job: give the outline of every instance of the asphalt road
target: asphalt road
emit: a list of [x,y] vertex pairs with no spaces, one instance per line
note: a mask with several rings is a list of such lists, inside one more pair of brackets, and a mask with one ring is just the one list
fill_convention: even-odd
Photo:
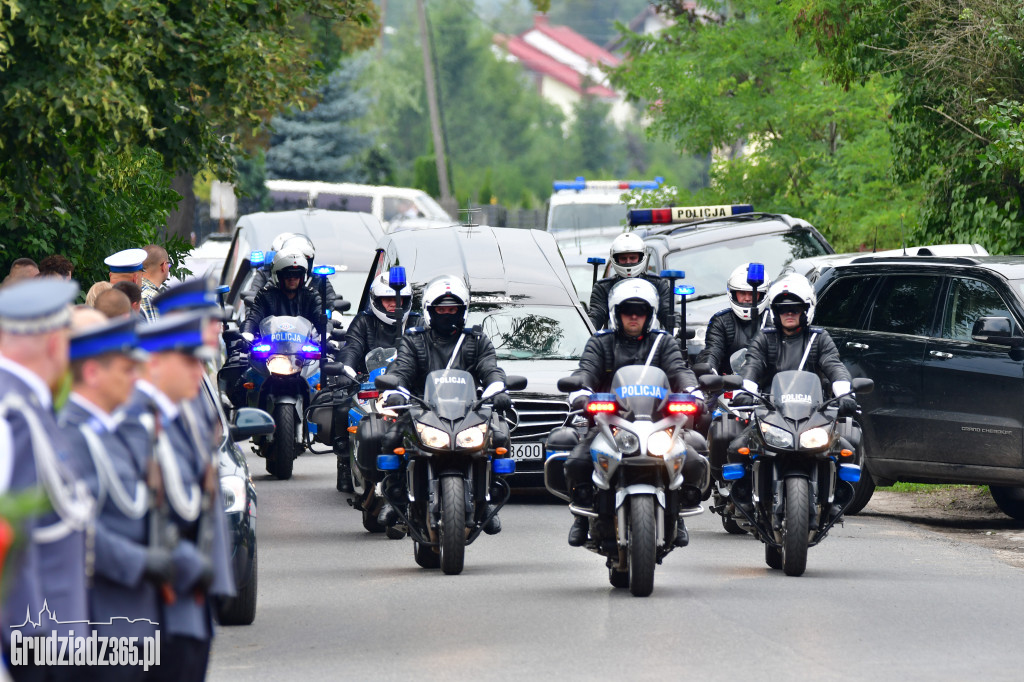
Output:
[[691,546],[673,552],[657,570],[653,596],[638,599],[609,585],[602,557],[565,544],[570,518],[565,506],[537,496],[513,502],[502,511],[503,533],[481,537],[467,549],[465,572],[453,577],[416,567],[409,539],[395,541],[366,533],[342,494],[334,490],[334,456],[303,455],[290,482],[267,479],[262,460],[249,456],[258,492],[259,601],[255,624],[219,629],[212,653],[209,680],[405,680],[556,679],[861,680],[1020,680],[1023,674],[1018,625],[1024,610],[1021,570],[1000,562],[988,550],[886,517],[852,518],[809,552],[807,573],[794,579],[764,565],[762,545],[747,536],[729,536],[710,512],[689,520]]

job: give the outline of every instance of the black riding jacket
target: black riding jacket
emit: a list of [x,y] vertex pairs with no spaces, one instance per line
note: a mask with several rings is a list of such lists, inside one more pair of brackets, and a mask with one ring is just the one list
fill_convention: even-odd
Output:
[[[594,286],[588,311],[588,316],[598,331],[609,327],[609,318],[608,301],[609,293],[613,285],[626,278],[615,276],[597,281]],[[659,296],[659,302],[657,315],[660,327],[664,330],[671,332],[675,326],[673,303],[673,294],[668,280],[657,276],[644,273],[638,277],[648,281],[656,286]]]
[[346,344],[341,352],[340,361],[362,374],[367,371],[365,365],[365,355],[374,349],[392,347],[397,349],[401,340],[402,323],[386,324],[380,320],[370,311],[364,310],[355,316],[346,333]]
[[[751,339],[751,320],[741,320],[730,308],[715,313],[708,325],[705,340],[705,346],[696,359],[696,363],[707,363],[719,374],[728,374],[732,372],[730,357],[737,351],[747,347]],[[770,313],[766,310],[762,315],[760,325],[771,326]]]
[[259,291],[249,308],[241,331],[258,335],[260,322],[268,316],[297,316],[305,318],[313,324],[319,338],[323,333],[325,313],[319,294],[301,286],[298,288],[295,298],[289,299],[276,284],[269,284]]
[[614,373],[623,366],[645,364],[656,339],[661,338],[650,364],[663,370],[668,377],[673,392],[682,392],[697,385],[695,376],[688,366],[687,361],[675,339],[663,330],[653,330],[640,337],[627,337],[610,330],[598,332],[588,340],[580,359],[578,368],[572,375],[582,377],[586,386],[597,392],[609,392]]
[[478,386],[485,387],[496,381],[505,382],[506,378],[505,372],[498,367],[495,350],[489,338],[477,327],[443,336],[432,329],[415,327],[406,331],[399,344],[397,357],[388,369],[387,374],[398,377],[400,384],[416,396],[423,397],[425,380],[429,372],[446,368],[460,336],[464,338],[451,368],[467,371],[473,376]]
[[[269,266],[264,266],[257,270],[246,291],[246,294],[256,294],[270,283],[275,284],[271,277],[271,270]],[[326,285],[326,293],[325,310],[333,310],[333,305],[337,297],[333,289],[331,282],[327,278]],[[319,294],[319,278],[314,276],[306,279],[304,283],[305,287]]]
[[787,337],[774,328],[768,328],[756,335],[749,345],[740,375],[746,380],[753,381],[761,387],[768,386],[778,372],[798,369],[808,342],[812,345],[802,368],[825,377],[829,382],[850,381],[851,377],[841,360],[837,349],[828,332],[821,328],[810,327],[795,335]]

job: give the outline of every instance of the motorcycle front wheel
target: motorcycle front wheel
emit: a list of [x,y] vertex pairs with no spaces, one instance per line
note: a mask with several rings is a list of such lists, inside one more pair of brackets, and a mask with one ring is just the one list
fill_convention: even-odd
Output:
[[629,561],[628,572],[630,593],[634,596],[641,597],[649,596],[653,591],[654,575],[656,559],[656,530],[654,497],[650,495],[634,495],[629,498],[628,539],[628,557]]
[[785,515],[782,546],[782,568],[787,576],[800,576],[805,572],[808,547],[809,527],[809,484],[806,478],[796,476],[785,479]]
[[268,463],[272,458],[274,462],[274,469],[273,473],[279,480],[286,480],[292,478],[294,458],[297,454],[297,445],[294,441],[296,430],[296,410],[293,404],[282,403],[275,406],[273,416],[275,424],[275,430],[271,453],[268,453]]
[[454,575],[461,573],[464,565],[466,530],[464,479],[459,475],[444,476],[440,481],[441,495],[440,524],[438,529],[440,545],[440,567],[445,574]]

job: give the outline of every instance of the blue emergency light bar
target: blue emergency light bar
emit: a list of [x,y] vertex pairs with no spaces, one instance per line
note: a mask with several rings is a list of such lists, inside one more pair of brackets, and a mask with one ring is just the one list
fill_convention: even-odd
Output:
[[726,464],[722,466],[722,475],[723,479],[728,481],[741,479],[745,474],[745,468],[743,464],[736,463],[732,464]]
[[748,284],[754,284],[759,285],[765,281],[765,269],[764,264],[752,262],[748,265],[747,280]]
[[499,458],[493,460],[492,465],[494,473],[500,475],[507,475],[515,472],[515,461],[508,458]]
[[257,250],[253,250],[250,255],[250,263],[252,268],[261,267],[264,263],[265,255],[263,251]]
[[230,290],[230,285],[221,285],[215,289],[215,294],[227,294]]
[[589,190],[620,190],[643,189],[651,190],[658,189],[665,180],[660,175],[649,181],[629,180],[588,181],[582,176],[578,176],[575,180],[567,181],[553,181],[553,187],[555,191],[566,190],[578,191]]
[[679,270],[662,270],[659,274],[660,277],[666,279],[684,279],[686,275],[685,276],[685,271]]
[[660,224],[671,224],[691,222],[716,218],[729,217],[753,212],[753,205],[746,204],[742,205],[719,205],[709,206],[675,207],[655,209],[632,209],[628,211],[628,218],[630,226]]
[[675,288],[675,294],[685,296],[691,295],[695,293],[695,288],[691,285],[677,285]]
[[324,277],[335,274],[336,271],[334,267],[329,265],[321,265],[313,267],[312,273],[316,276]]
[[597,264],[599,265],[604,264],[607,262],[605,258],[599,257],[590,257],[586,260],[588,264]]
[[390,268],[388,280],[390,287],[394,290],[400,290],[406,286],[407,280],[406,271],[404,266],[395,266]]

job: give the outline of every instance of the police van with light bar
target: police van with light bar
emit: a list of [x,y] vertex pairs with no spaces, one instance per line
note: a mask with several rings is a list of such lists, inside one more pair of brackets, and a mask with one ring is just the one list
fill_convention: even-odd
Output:
[[553,182],[553,193],[547,204],[546,231],[581,230],[592,228],[621,228],[627,216],[627,207],[621,198],[623,193],[634,189],[657,190],[665,180],[660,177],[650,180],[622,180],[588,181],[582,175],[574,180]]

